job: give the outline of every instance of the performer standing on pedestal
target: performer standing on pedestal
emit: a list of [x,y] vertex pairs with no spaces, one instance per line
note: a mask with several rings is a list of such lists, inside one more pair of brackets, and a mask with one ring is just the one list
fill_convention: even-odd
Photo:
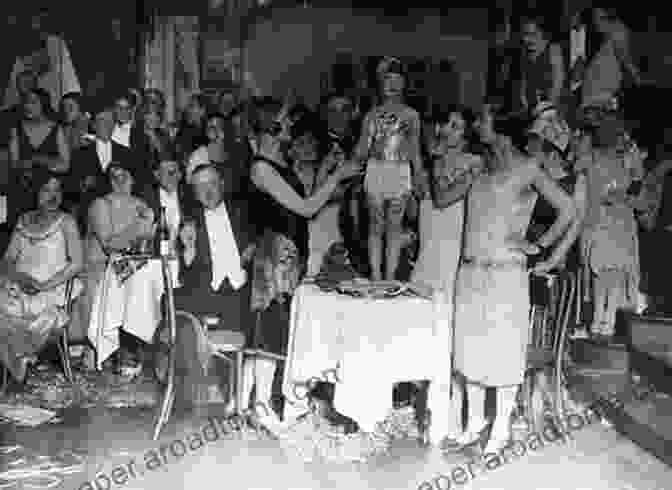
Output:
[[[383,102],[368,113],[364,120],[361,137],[355,152],[356,158],[367,163],[365,186],[370,214],[369,253],[373,280],[382,280],[383,238],[386,234],[386,279],[393,280],[398,266],[403,241],[402,224],[408,202],[414,189],[421,197],[426,194],[427,184],[422,167],[420,152],[420,121],[418,113],[402,102],[406,79],[405,71],[400,61],[394,58],[384,58],[378,66],[377,73],[380,82]],[[412,175],[416,185],[412,185]]]

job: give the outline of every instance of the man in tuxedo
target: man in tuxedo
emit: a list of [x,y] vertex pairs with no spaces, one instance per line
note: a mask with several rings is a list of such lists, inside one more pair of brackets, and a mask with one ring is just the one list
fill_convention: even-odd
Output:
[[[252,325],[250,266],[255,247],[256,231],[247,214],[246,206],[239,201],[234,202],[231,195],[225,195],[222,178],[214,165],[206,164],[195,168],[190,181],[198,206],[192,216],[185,219],[180,234],[182,244],[180,288],[174,290],[175,309],[188,312],[200,319],[206,317],[218,319],[217,329],[226,333],[227,343],[243,345]],[[199,334],[196,329],[178,325],[178,338],[176,343],[179,347],[176,357],[179,390],[177,395],[178,405],[193,406],[194,390],[207,383],[201,366],[203,359],[199,359]]]
[[160,216],[161,208],[165,209],[172,242],[176,240],[183,217],[192,215],[196,207],[196,203],[193,198],[182,177],[183,173],[175,152],[168,151],[163,153],[153,166],[153,174],[155,181],[147,195],[147,203],[154,212],[154,216]]
[[108,166],[113,161],[129,166],[132,156],[130,150],[115,142],[111,138],[114,127],[114,116],[111,110],[104,110],[97,114],[94,121],[94,127],[95,137],[92,143],[74,152],[71,165],[71,175],[68,192],[68,199],[79,203],[76,213],[81,225],[85,224],[89,205],[95,199],[109,193],[111,189],[105,173]]

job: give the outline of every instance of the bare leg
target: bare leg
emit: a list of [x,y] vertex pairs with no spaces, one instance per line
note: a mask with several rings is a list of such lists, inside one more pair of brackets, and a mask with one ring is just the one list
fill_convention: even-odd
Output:
[[386,265],[386,271],[385,278],[388,280],[394,280],[399,263],[401,251],[404,241],[402,223],[406,206],[406,199],[391,199],[388,211],[387,236]]
[[497,388],[496,409],[496,413],[490,438],[484,452],[485,454],[492,453],[496,453],[505,447],[509,442],[511,436],[510,429],[511,415],[515,406],[516,394],[518,390],[518,385],[511,387],[501,387]]
[[485,388],[479,385],[468,383],[466,387],[468,408],[468,418],[466,430],[457,440],[458,443],[464,445],[471,444],[477,441],[481,432],[487,423],[485,416],[485,400],[486,392]]
[[594,281],[593,308],[594,308],[593,321],[591,332],[594,334],[602,334],[602,324],[605,320],[605,313],[606,291],[603,281],[601,281],[599,277],[596,277]]
[[385,218],[384,202],[381,201],[374,197],[369,195],[368,198],[370,218],[370,226],[368,242],[369,254],[369,258],[371,269],[372,280],[378,280],[382,279],[382,263],[384,224]]

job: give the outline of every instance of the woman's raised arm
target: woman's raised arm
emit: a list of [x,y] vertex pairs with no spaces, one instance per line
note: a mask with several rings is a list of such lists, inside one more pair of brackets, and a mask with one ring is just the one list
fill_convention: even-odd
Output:
[[268,163],[261,161],[257,161],[252,165],[251,179],[257,187],[270,195],[278,202],[286,208],[295,213],[306,218],[312,217],[325,205],[334,192],[340,181],[358,174],[358,166],[351,163],[346,163],[327,178],[324,184],[320,187],[308,198],[302,198]]

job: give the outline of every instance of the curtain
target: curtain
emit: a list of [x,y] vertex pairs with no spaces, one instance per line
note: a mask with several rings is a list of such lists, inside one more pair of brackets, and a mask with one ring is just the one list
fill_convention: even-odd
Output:
[[166,115],[169,121],[174,121],[193,93],[198,92],[200,85],[200,67],[198,58],[199,28],[197,16],[160,16],[155,18],[153,31],[146,41],[145,50],[146,54],[144,70],[145,88],[155,88],[160,90],[165,94],[167,105]]

